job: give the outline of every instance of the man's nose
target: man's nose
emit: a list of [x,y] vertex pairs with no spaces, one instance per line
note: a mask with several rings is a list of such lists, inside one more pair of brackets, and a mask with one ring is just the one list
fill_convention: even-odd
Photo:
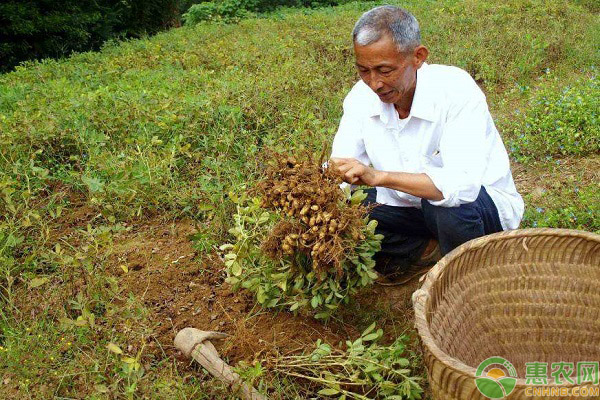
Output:
[[378,92],[384,85],[378,73],[372,70],[369,79],[370,80],[369,85],[373,91]]

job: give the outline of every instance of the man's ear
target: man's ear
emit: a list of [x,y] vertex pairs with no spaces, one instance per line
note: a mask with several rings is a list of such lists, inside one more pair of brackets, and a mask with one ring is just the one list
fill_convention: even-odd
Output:
[[425,46],[421,45],[420,45],[415,48],[413,54],[415,66],[417,69],[421,67],[428,57],[429,51]]

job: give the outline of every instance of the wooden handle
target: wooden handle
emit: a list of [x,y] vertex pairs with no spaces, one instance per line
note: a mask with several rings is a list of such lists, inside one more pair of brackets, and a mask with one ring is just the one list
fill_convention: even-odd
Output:
[[184,353],[184,355],[191,357],[203,366],[209,373],[229,386],[233,392],[241,397],[245,400],[266,400],[266,397],[261,394],[254,388],[244,383],[238,374],[233,371],[231,367],[220,358],[214,346],[209,339],[221,339],[229,336],[223,333],[210,331],[203,331],[193,328],[183,328],[177,335],[175,339],[175,347]]

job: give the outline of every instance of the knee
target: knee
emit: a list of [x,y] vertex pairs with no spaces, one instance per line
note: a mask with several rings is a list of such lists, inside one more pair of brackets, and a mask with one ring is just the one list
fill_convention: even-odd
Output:
[[428,226],[435,227],[435,231],[441,234],[450,234],[459,230],[468,229],[469,226],[478,226],[482,223],[479,215],[475,209],[469,204],[464,204],[458,207],[445,207],[432,205],[429,201],[422,199],[422,208],[424,216],[427,222]]

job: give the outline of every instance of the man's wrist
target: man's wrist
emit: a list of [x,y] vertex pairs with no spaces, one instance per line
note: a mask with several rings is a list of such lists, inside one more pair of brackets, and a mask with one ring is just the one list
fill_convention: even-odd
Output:
[[376,170],[376,172],[375,177],[376,175],[375,184],[372,186],[379,187],[385,187],[388,180],[388,175],[389,175],[386,171],[382,171]]

